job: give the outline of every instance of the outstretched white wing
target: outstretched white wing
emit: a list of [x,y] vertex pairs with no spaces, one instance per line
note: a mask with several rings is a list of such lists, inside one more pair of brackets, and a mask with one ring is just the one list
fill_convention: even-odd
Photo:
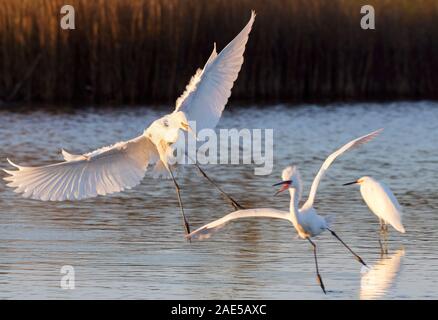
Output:
[[231,213],[221,218],[203,226],[192,232],[185,237],[192,239],[197,239],[202,240],[208,238],[215,232],[226,225],[230,221],[243,218],[259,217],[266,218],[277,218],[282,219],[289,220],[290,214],[289,212],[268,208],[260,208],[256,209],[251,209],[239,210]]
[[38,167],[24,167],[16,165],[8,159],[9,163],[19,170],[3,170],[11,176],[3,178],[8,182],[8,186],[15,188],[15,192],[22,193],[24,197],[48,201],[77,200],[108,194],[131,188],[139,184],[145,173],[149,164],[156,162],[158,158],[157,150],[151,141],[146,136],[142,135],[131,140],[117,143],[111,146],[102,148],[83,155],[75,155],[62,151],[65,161],[60,163]]
[[324,162],[313,181],[308,199],[303,206],[303,208],[309,208],[313,206],[314,201],[319,184],[326,171],[336,158],[341,155],[345,152],[349,150],[360,146],[368,142],[377,136],[383,129],[379,129],[371,133],[358,138],[349,142],[339,149],[330,155]]
[[243,56],[248,39],[255,17],[255,12],[252,11],[250,20],[241,32],[217,55],[215,46],[210,57],[202,70],[198,69],[196,73],[192,78],[184,93],[176,102],[176,111],[183,111],[189,121],[196,121],[196,131],[206,128],[214,128],[217,124],[221,116],[223,110],[231,94],[231,90],[240,70],[244,60]]

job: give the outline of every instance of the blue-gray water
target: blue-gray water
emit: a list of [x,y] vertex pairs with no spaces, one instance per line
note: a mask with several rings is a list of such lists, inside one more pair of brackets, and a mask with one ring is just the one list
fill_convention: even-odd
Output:
[[[326,156],[350,139],[381,127],[385,128],[383,134],[370,143],[338,158],[320,184],[315,205],[321,215],[334,217],[333,228],[370,265],[376,266],[368,273],[361,276],[359,263],[327,232],[317,237],[321,273],[328,291],[327,297],[323,295],[316,281],[311,246],[305,241],[296,239],[296,233],[289,222],[265,219],[239,221],[227,226],[207,241],[187,243],[184,239],[177,201],[171,181],[152,180],[148,175],[139,186],[128,192],[79,202],[49,203],[21,198],[0,182],[0,298],[144,298],[173,298],[206,299],[249,298],[283,299],[308,298],[438,298],[438,142],[438,104],[423,102],[413,103],[349,105],[325,107],[307,106],[292,108],[267,106],[254,108],[228,107],[220,123],[222,128],[274,128],[275,156],[274,172],[267,176],[255,176],[251,165],[207,166],[207,170],[224,188],[249,207],[271,207],[288,210],[289,198],[287,194],[274,198],[272,184],[278,181],[281,170],[291,162],[299,166],[305,185],[304,194],[306,198],[312,180]],[[61,147],[73,152],[83,152],[137,135],[155,118],[168,110],[152,111],[146,108],[89,110],[74,112],[52,112],[46,111],[19,113],[0,111],[0,149],[1,167],[9,167],[4,158],[9,157],[22,165],[40,165],[59,160]],[[378,221],[366,208],[356,187],[344,187],[340,185],[365,174],[387,182],[404,208],[404,223],[407,233],[403,235],[390,228],[388,256],[381,257],[378,242]],[[193,170],[189,169],[180,180],[187,214],[194,229],[231,211],[216,191]],[[60,267],[71,264],[75,269],[75,290],[60,289]]]

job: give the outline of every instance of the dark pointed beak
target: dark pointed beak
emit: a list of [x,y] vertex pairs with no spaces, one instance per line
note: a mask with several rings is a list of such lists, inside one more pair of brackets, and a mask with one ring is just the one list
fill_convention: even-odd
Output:
[[282,185],[282,187],[273,195],[276,196],[280,193],[288,189],[292,182],[292,180],[285,180],[287,181],[282,181],[278,183],[271,185],[274,186]]
[[343,186],[351,185],[356,184],[357,184],[357,181],[352,181],[354,182],[351,182],[343,184]]

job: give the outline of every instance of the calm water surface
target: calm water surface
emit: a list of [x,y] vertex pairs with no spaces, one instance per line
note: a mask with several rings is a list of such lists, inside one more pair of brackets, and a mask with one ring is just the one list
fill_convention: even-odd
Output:
[[[243,220],[229,225],[206,241],[189,243],[184,241],[177,201],[171,181],[156,181],[146,176],[141,185],[128,192],[79,202],[47,203],[21,198],[0,182],[0,298],[122,298],[248,299],[253,298],[276,299],[316,298],[349,299],[403,298],[438,298],[438,104],[422,102],[416,103],[350,105],[324,107],[312,106],[289,108],[282,106],[269,106],[254,108],[228,108],[219,125],[224,128],[273,128],[275,144],[274,172],[267,176],[255,176],[252,165],[207,166],[206,170],[228,191],[249,207],[271,207],[288,210],[289,198],[287,194],[274,198],[272,184],[278,181],[282,169],[291,163],[299,166],[305,185],[305,197],[314,176],[327,155],[350,139],[381,127],[385,128],[384,133],[376,140],[339,158],[322,181],[315,205],[321,215],[334,217],[333,229],[374,268],[362,275],[360,266],[330,234],[324,233],[315,239],[319,247],[321,273],[329,294],[324,297],[316,282],[311,248],[307,242],[296,238],[296,233],[286,221],[268,220]],[[0,111],[0,159],[8,157],[23,165],[40,165],[59,160],[61,146],[72,152],[84,152],[138,135],[156,117],[165,113],[166,109],[152,111],[146,108],[114,109],[56,113],[48,111],[23,113]],[[381,257],[378,242],[378,221],[366,208],[356,187],[344,187],[340,185],[364,175],[371,175],[389,184],[404,208],[404,224],[408,233],[401,235],[391,229],[388,244],[389,254]],[[220,195],[193,170],[189,168],[180,180],[187,214],[194,229],[231,211]],[[75,268],[76,290],[60,290],[60,267],[71,264]],[[9,166],[2,159],[3,167]]]

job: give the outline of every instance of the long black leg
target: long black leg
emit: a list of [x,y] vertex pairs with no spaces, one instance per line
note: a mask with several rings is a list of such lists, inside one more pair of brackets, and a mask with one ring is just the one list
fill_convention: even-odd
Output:
[[190,234],[190,229],[189,224],[185,216],[183,205],[180,193],[180,188],[176,180],[170,167],[169,166],[169,171],[175,186],[176,191],[183,220],[183,223],[186,235]]
[[326,293],[325,286],[324,286],[321,275],[320,276],[318,265],[316,249],[316,244],[309,238],[307,238],[307,239],[313,247],[314,256],[315,264],[316,268],[317,280],[320,286],[324,293],[325,295]]
[[207,175],[203,169],[196,163],[195,164],[195,165],[203,176],[214,186],[219,190],[222,194],[230,203],[236,210],[239,210],[246,209],[236,201],[230,196],[219,186],[210,178]]
[[340,238],[339,237],[333,230],[327,228],[327,230],[329,230],[333,236],[343,244],[355,257],[359,262],[365,266],[367,266],[367,264],[363,261],[361,257],[354,252],[344,241]]
[[224,191],[219,185],[212,180],[198,164],[198,163],[189,156],[186,151],[186,156],[191,160],[200,172],[214,187],[218,189],[221,193],[230,203],[235,209],[236,210],[241,210],[246,208],[241,205]]
[[[380,227],[379,238],[379,242],[381,253],[381,255],[385,254],[385,244],[384,246],[385,238],[385,233],[386,235],[385,228],[385,223],[383,219],[379,218]],[[383,238],[383,243],[382,241]]]
[[380,232],[383,232],[384,230],[383,224],[383,220],[379,218],[380,230]]

